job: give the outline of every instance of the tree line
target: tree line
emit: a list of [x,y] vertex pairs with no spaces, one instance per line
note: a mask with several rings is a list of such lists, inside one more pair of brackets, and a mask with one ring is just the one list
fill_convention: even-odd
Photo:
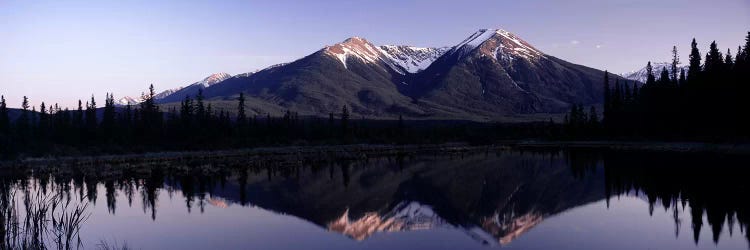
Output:
[[750,135],[750,103],[746,100],[750,90],[750,33],[749,31],[744,44],[733,53],[729,49],[724,55],[715,41],[711,43],[706,54],[702,55],[695,39],[692,40],[687,71],[680,67],[679,53],[675,45],[672,49],[672,61],[670,67],[654,68],[649,61],[646,67],[646,83],[611,80],[608,72],[605,72],[604,85],[604,100],[602,120],[598,120],[596,111],[592,109],[589,113],[584,113],[582,107],[574,105],[566,120],[566,130],[570,134],[613,138],[642,139],[733,141],[746,140]]
[[246,109],[246,99],[243,92],[235,99],[237,105],[230,109],[212,107],[213,102],[206,101],[201,90],[194,96],[187,96],[177,105],[157,105],[153,84],[148,92],[142,95],[142,102],[136,105],[116,106],[113,93],[106,93],[104,107],[99,107],[94,96],[85,102],[78,100],[78,109],[61,108],[58,104],[48,105],[42,102],[38,109],[29,105],[29,99],[25,96],[21,107],[12,118],[3,96],[0,100],[0,158],[37,157],[60,155],[88,155],[150,152],[168,150],[212,150],[262,146],[350,144],[356,143],[393,144],[415,144],[452,142],[487,143],[499,139],[515,139],[545,134],[550,130],[546,122],[522,125],[492,124],[464,121],[406,121],[401,117],[397,120],[380,120],[354,116],[346,105],[341,106],[340,112],[330,113],[327,119],[320,117],[301,117],[297,112],[287,111],[278,117],[270,114],[248,115]]

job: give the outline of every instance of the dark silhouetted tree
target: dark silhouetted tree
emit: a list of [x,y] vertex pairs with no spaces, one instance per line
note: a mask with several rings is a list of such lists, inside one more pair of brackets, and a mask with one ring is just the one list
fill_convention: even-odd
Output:
[[108,138],[112,136],[114,132],[116,121],[116,113],[114,99],[113,94],[107,93],[105,100],[105,106],[103,111],[103,115],[102,119],[101,126],[106,137]]
[[245,100],[244,93],[241,92],[239,97],[238,100],[238,108],[237,121],[238,123],[243,125],[246,123],[247,119],[245,109]]
[[697,46],[697,43],[695,39],[693,39],[691,45],[691,52],[689,56],[689,66],[688,70],[687,81],[698,81],[698,76],[702,70],[701,63],[702,60],[700,52]]
[[646,68],[647,76],[646,84],[649,85],[653,85],[656,81],[656,79],[653,72],[653,68],[650,61],[647,64]]
[[678,67],[680,63],[678,51],[676,46],[673,46],[672,53],[671,71],[670,75],[671,79],[670,79],[674,85],[678,85]]
[[342,132],[345,136],[347,134],[350,116],[348,109],[346,105],[345,104],[342,108],[341,119]]
[[10,122],[9,113],[6,102],[4,96],[0,96],[0,133],[4,134],[8,134],[10,130]]
[[18,131],[21,136],[27,136],[29,131],[28,131],[30,127],[30,120],[29,107],[30,109],[28,98],[24,95],[21,107],[22,109],[21,114],[17,120],[17,127],[19,131]]
[[717,45],[715,41],[710,44],[709,51],[706,56],[704,64],[704,71],[712,76],[721,73],[723,69],[724,65],[724,59],[722,54],[719,50]]
[[678,82],[679,85],[684,85],[686,82],[686,76],[684,68],[680,69],[680,70]]
[[604,116],[605,118],[603,122],[605,125],[605,127],[609,126],[609,122],[606,118],[612,116],[611,111],[612,113],[612,98],[611,87],[609,81],[609,75],[608,71],[605,70],[604,81]]

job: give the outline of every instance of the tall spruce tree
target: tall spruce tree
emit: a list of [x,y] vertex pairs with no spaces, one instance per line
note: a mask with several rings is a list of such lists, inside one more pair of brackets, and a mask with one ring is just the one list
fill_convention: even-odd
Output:
[[113,94],[107,93],[105,100],[105,105],[103,113],[102,121],[101,125],[107,137],[110,137],[114,131],[114,127],[116,123],[115,118],[116,114]]
[[152,137],[157,136],[162,124],[163,118],[163,114],[161,113],[158,105],[156,105],[156,100],[155,98],[156,94],[155,89],[153,84],[150,84],[148,94],[142,94],[142,98],[143,100],[140,105],[140,119],[135,119],[139,122],[137,122],[148,135],[148,137]]
[[24,96],[22,102],[21,108],[22,108],[21,114],[17,120],[17,126],[16,126],[19,131],[18,131],[21,136],[26,136],[30,125],[29,102],[27,96]]
[[39,117],[39,122],[38,126],[41,133],[45,133],[47,131],[49,124],[49,118],[48,109],[45,103],[46,102],[42,102],[40,106]]
[[81,100],[79,98],[78,102],[78,106],[75,117],[75,126],[78,128],[80,128],[84,126],[84,115],[83,104]]
[[237,123],[245,125],[247,119],[245,111],[245,100],[244,93],[240,91],[240,95],[238,99],[238,106]]
[[611,87],[609,81],[609,75],[608,71],[605,70],[604,81],[604,107],[603,122],[605,126],[608,126],[608,119],[611,115],[612,107],[612,98]]
[[653,65],[652,67],[650,60],[647,64],[646,69],[647,77],[646,84],[650,86],[652,86],[656,81],[656,79],[653,72]]
[[724,67],[724,58],[721,52],[719,51],[718,46],[714,40],[710,46],[709,51],[706,56],[704,64],[704,70],[708,75],[714,76],[722,71]]
[[671,71],[670,74],[671,82],[676,85],[679,81],[678,76],[678,67],[680,63],[678,51],[676,46],[673,46],[672,53]]
[[186,95],[184,100],[182,102],[180,112],[180,117],[182,121],[183,125],[183,127],[189,127],[193,119],[194,112],[193,107],[193,101],[190,97],[190,96]]
[[685,84],[686,82],[686,76],[684,68],[681,68],[680,71],[679,75],[678,84],[681,86]]
[[206,116],[205,104],[204,103],[203,89],[202,88],[198,90],[198,94],[196,96],[195,105],[196,103],[195,112],[196,116],[199,122],[199,124],[203,124]]
[[725,56],[724,65],[726,70],[732,70],[734,67],[735,62],[734,61],[733,56],[730,49],[727,49],[727,53]]
[[97,105],[94,96],[92,95],[90,102],[87,103],[86,114],[86,127],[90,130],[89,133],[91,135],[93,134],[93,130],[96,129],[97,125],[97,116],[96,111]]
[[0,133],[4,134],[8,134],[10,130],[10,123],[9,112],[7,108],[6,100],[5,100],[4,96],[0,96]]
[[345,104],[342,108],[341,119],[342,132],[345,136],[347,134],[350,116],[350,114],[346,105]]
[[689,56],[689,66],[687,76],[687,81],[697,81],[699,75],[702,70],[701,65],[702,58],[695,39],[693,39],[691,45],[691,52]]
[[671,78],[669,73],[666,67],[663,67],[660,75],[659,82],[659,83],[663,85],[667,85],[671,82]]

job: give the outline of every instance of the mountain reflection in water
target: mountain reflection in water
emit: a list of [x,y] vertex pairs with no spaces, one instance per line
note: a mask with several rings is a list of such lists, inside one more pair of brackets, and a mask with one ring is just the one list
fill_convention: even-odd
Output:
[[[108,215],[94,214],[83,227],[103,221],[117,221],[119,211],[139,209],[155,223],[160,223],[158,210],[172,201],[181,201],[189,214],[203,214],[208,206],[229,210],[237,206],[275,212],[274,216],[295,217],[328,231],[346,236],[351,241],[366,242],[377,235],[408,231],[435,232],[441,230],[461,233],[475,243],[471,248],[483,245],[500,245],[517,246],[514,241],[523,238],[537,227],[542,227],[547,219],[599,202],[605,202],[609,206],[620,197],[635,197],[648,203],[648,213],[653,215],[657,208],[671,212],[675,237],[679,240],[683,223],[690,223],[692,241],[697,245],[701,239],[701,230],[710,230],[713,243],[718,244],[725,230],[729,232],[729,238],[743,236],[748,239],[748,191],[745,159],[726,156],[600,152],[588,151],[536,152],[501,151],[493,153],[441,156],[406,156],[377,158],[362,160],[340,160],[303,162],[295,166],[278,166],[270,162],[250,164],[239,157],[204,161],[164,162],[129,164],[74,165],[49,168],[38,166],[23,166],[2,170],[2,200],[5,205],[33,192],[59,193],[71,201],[99,206],[99,196],[103,192]],[[117,236],[122,229],[111,225],[102,227]],[[191,216],[181,215],[185,225],[191,225]],[[138,248],[138,239],[127,239],[129,244]],[[3,209],[3,221],[9,221],[8,209]],[[267,235],[268,239],[288,237],[283,235]],[[192,241],[208,241],[212,239],[191,238]],[[7,238],[6,222],[1,231]],[[258,231],[269,225],[256,225]],[[103,239],[87,239],[88,243]],[[163,234],[181,234],[177,231]],[[396,247],[410,248],[407,244]]]

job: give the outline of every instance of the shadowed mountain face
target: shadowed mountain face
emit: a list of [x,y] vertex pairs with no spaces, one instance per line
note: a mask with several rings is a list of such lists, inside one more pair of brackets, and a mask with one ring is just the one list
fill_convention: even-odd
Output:
[[[331,112],[338,113],[343,105],[348,105],[355,114],[376,118],[392,118],[402,114],[408,117],[434,119],[460,119],[483,120],[526,114],[559,113],[566,111],[571,104],[594,104],[602,101],[604,73],[598,70],[570,63],[545,54],[513,34],[503,30],[480,30],[459,44],[449,48],[421,48],[405,46],[376,46],[362,38],[355,37],[323,49],[291,63],[274,66],[254,73],[235,76],[205,89],[205,97],[217,100],[233,100],[243,91],[249,98],[249,109],[269,109],[263,107],[272,106],[271,110],[292,110],[304,115],[326,116]],[[185,97],[176,93],[164,98],[162,102],[175,102]]]

